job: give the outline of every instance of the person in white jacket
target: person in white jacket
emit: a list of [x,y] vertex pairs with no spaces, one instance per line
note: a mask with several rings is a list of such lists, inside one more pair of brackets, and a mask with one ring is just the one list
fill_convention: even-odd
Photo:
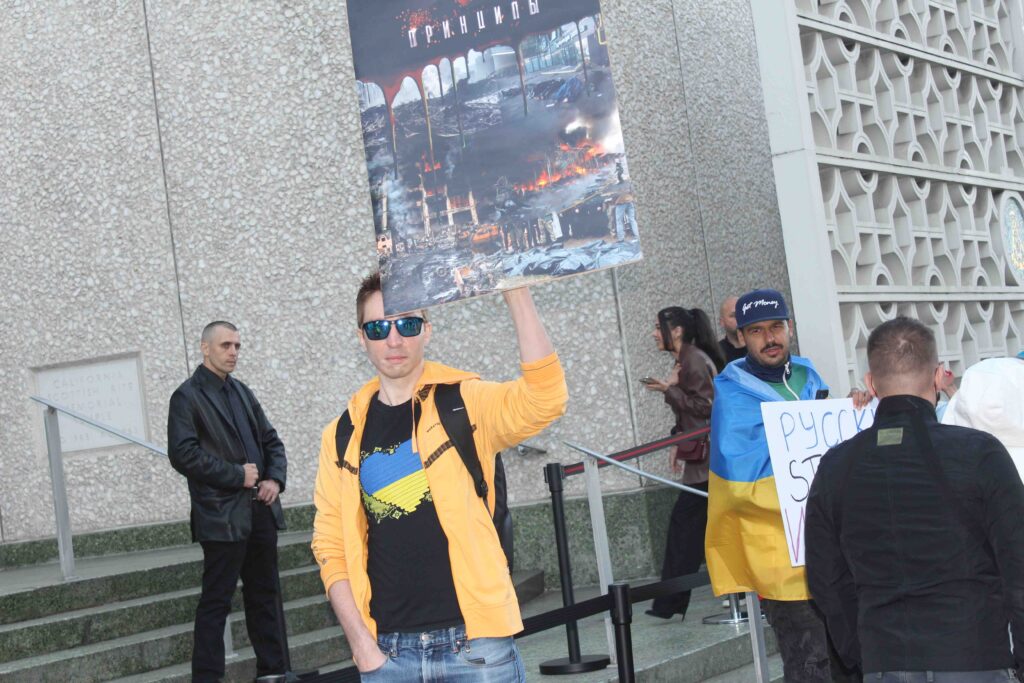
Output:
[[942,418],[944,424],[964,426],[989,432],[1000,440],[1011,456],[1019,472],[1024,480],[1024,379],[1024,351],[1016,357],[991,358],[981,361],[970,367],[963,376],[960,388],[951,399]]

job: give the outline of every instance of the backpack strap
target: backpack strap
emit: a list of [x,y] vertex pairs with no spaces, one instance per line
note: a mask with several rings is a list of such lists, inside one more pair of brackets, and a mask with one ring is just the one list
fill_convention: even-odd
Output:
[[489,487],[484,477],[480,460],[473,436],[473,431],[459,384],[441,384],[435,386],[434,399],[442,426],[473,480],[475,490],[491,516],[510,572],[514,566],[514,541],[511,515],[507,505],[507,485],[500,453],[495,455],[494,476],[493,480],[495,499],[493,512],[488,502]]
[[472,478],[477,495],[486,501],[489,490],[488,484],[485,480],[472,433],[472,429],[459,384],[440,384],[435,386],[434,400],[438,410],[440,422]]
[[337,462],[338,467],[349,471],[353,474],[358,474],[358,469],[354,467],[345,460],[345,456],[349,443],[354,432],[354,426],[348,411],[349,410],[345,410],[338,420],[335,438],[336,442]]

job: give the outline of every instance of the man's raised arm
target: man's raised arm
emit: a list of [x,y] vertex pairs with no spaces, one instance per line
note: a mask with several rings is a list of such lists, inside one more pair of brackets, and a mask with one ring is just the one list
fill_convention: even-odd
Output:
[[554,349],[537,311],[530,292],[527,287],[503,291],[503,296],[508,307],[517,336],[521,362],[528,363],[541,359],[553,353]]

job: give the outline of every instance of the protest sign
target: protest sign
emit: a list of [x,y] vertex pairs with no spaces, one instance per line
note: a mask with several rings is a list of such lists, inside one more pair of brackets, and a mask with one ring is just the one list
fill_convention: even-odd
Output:
[[806,501],[821,456],[830,448],[850,438],[873,424],[877,401],[862,410],[855,410],[851,399],[777,402],[767,402],[760,404],[792,566],[804,566],[804,525]]
[[387,315],[641,260],[635,205],[611,73],[605,23],[597,0],[349,0],[347,7],[385,310]]

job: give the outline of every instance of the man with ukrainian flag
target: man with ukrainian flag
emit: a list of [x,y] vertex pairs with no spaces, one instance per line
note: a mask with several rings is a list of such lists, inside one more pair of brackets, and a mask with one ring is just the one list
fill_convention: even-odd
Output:
[[729,364],[715,380],[715,398],[712,411],[708,522],[706,536],[706,561],[715,595],[755,591],[762,597],[765,610],[776,635],[787,683],[832,682],[827,632],[823,619],[810,600],[804,568],[791,566],[760,406],[767,401],[808,400],[827,397],[829,390],[809,359],[790,355],[792,324],[783,294],[771,289],[758,289],[742,295],[735,304],[738,332],[747,347],[747,356]]

